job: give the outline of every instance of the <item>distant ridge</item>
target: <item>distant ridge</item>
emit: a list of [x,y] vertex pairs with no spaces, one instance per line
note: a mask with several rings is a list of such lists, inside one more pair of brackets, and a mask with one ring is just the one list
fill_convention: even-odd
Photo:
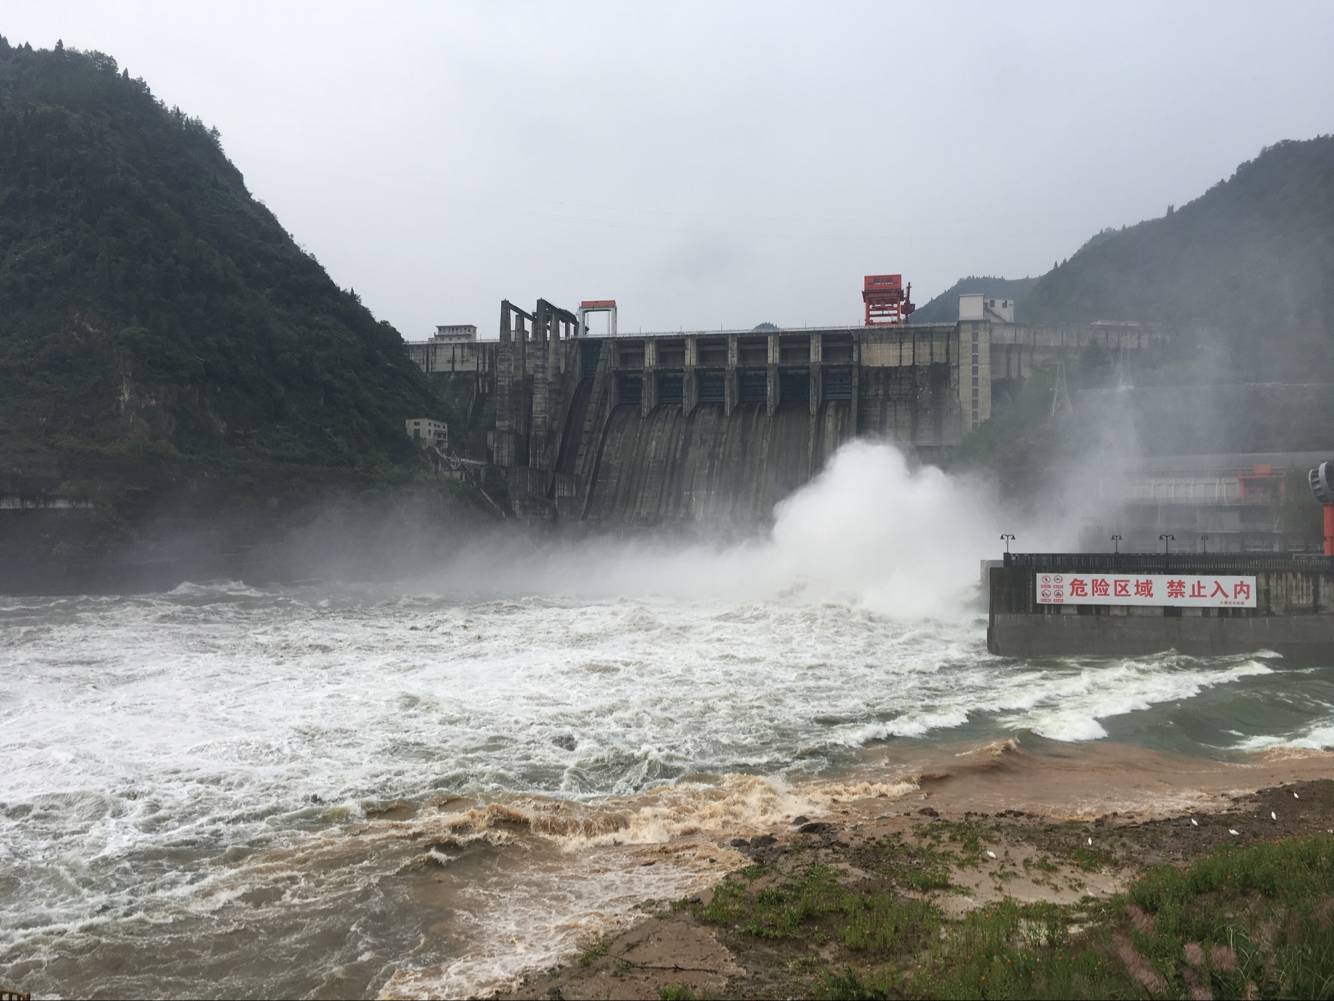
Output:
[[94,490],[99,482],[211,468],[231,473],[368,477],[412,460],[402,418],[432,411],[432,396],[423,376],[407,357],[398,331],[374,318],[351,290],[342,291],[252,195],[222,150],[218,133],[176,108],[167,108],[107,54],[12,46],[0,37],[0,480]]
[[1334,137],[1324,136],[1305,141],[1284,141],[1268,148],[1196,199],[1158,218],[1096,235],[1065,262],[1037,280],[1018,301],[1018,319],[1032,323],[1084,322],[1094,320],[1148,321],[1217,338],[1231,351],[1233,367],[1251,377],[1302,378],[1334,376]]

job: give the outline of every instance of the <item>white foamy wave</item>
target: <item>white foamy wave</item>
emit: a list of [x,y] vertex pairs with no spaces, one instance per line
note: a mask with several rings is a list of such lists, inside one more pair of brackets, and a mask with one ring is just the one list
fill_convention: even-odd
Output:
[[1149,661],[1125,661],[1118,665],[1103,664],[1087,667],[1074,675],[1049,679],[1049,683],[1032,692],[1031,706],[1024,712],[1004,716],[1000,722],[1012,729],[1027,729],[1054,740],[1077,741],[1100,739],[1108,736],[1101,720],[1149,708],[1153,705],[1192,698],[1208,687],[1225,684],[1250,676],[1273,673],[1271,668],[1255,659],[1229,667],[1185,669],[1174,666],[1171,657]]
[[257,597],[264,596],[267,592],[247,584],[240,580],[228,579],[195,582],[187,581],[181,583],[167,593],[174,596],[241,596]]
[[1234,745],[1235,749],[1247,751],[1264,751],[1272,749],[1334,750],[1334,718],[1328,718],[1307,725],[1292,733],[1284,735],[1257,735],[1244,738]]
[[527,970],[545,968],[568,959],[581,945],[627,924],[645,900],[674,899],[707,886],[716,876],[704,871],[679,867],[662,861],[650,866],[627,864],[618,858],[595,853],[570,863],[566,869],[534,876],[520,894],[512,888],[502,895],[483,882],[463,888],[459,907],[485,916],[485,928],[475,928],[465,953],[443,963],[402,966],[393,972],[378,992],[381,998],[479,997],[517,985],[518,975]]
[[868,743],[893,737],[920,737],[936,730],[948,729],[964,725],[968,721],[969,715],[965,707],[935,712],[907,712],[893,720],[846,728],[830,741],[851,748],[861,747]]

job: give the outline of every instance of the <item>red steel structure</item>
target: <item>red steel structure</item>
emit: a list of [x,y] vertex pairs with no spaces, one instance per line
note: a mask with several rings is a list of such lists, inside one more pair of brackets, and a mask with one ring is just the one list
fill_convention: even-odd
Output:
[[1323,505],[1323,515],[1324,555],[1334,557],[1334,461],[1326,461],[1309,471],[1309,483],[1316,500]]
[[863,301],[865,305],[865,326],[869,327],[902,325],[915,308],[910,299],[911,284],[904,285],[901,274],[864,275]]

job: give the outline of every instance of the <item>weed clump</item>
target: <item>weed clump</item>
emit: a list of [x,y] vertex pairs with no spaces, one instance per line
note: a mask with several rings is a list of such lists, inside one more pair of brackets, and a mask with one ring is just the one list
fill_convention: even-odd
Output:
[[[872,882],[842,883],[835,868],[812,864],[774,883],[753,870],[722,883],[707,906],[696,908],[697,917],[749,937],[796,943],[803,955],[788,968],[807,978],[800,992],[828,999],[875,999],[907,996],[937,998],[1334,997],[1334,838],[1319,836],[1221,849],[1185,868],[1163,865],[1147,871],[1123,894],[1101,902],[1088,899],[1073,905],[1000,901],[949,921],[932,902],[900,895]],[[912,851],[888,838],[863,850],[858,863],[912,889],[911,872],[948,872],[942,854],[957,845],[965,856],[981,843],[981,831],[962,827],[940,828],[934,847]],[[1084,859],[1091,868],[1106,863],[1096,851]]]

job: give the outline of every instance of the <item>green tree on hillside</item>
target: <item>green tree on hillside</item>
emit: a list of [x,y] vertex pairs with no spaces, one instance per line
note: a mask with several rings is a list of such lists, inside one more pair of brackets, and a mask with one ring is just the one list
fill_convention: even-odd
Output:
[[1210,340],[1226,349],[1230,367],[1240,379],[1334,379],[1334,136],[1324,136],[1307,141],[1284,141],[1268,148],[1189,204],[1169,208],[1167,215],[1116,231],[1103,230],[1059,268],[1042,277],[1019,302],[1019,319],[1032,323],[1083,323],[1096,320],[1123,320],[1156,323]]
[[127,475],[167,456],[182,469],[290,466],[364,473],[413,459],[402,419],[432,412],[432,394],[392,326],[378,322],[352,292],[343,292],[247,190],[241,175],[222,153],[219,132],[176,107],[168,108],[105,53],[33,50],[0,42],[0,476],[52,479],[95,466],[109,476]]

